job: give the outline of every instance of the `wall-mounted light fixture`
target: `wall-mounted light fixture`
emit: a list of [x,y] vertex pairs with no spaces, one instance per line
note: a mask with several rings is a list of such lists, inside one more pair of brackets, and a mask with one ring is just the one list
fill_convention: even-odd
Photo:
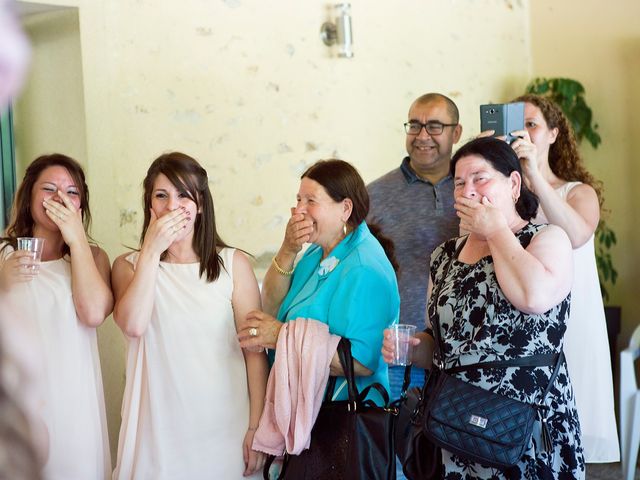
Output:
[[354,54],[352,48],[353,44],[353,40],[351,24],[351,7],[350,3],[341,3],[334,6],[336,14],[335,23],[329,22],[325,22],[321,28],[321,38],[328,47],[336,43],[338,47],[338,57],[351,58]]

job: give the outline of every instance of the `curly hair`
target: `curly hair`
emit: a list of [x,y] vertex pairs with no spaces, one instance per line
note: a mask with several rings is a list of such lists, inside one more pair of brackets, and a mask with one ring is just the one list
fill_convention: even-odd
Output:
[[549,155],[549,166],[554,174],[565,181],[578,181],[590,185],[596,192],[601,209],[604,201],[602,182],[598,180],[588,172],[578,151],[578,146],[574,132],[569,120],[556,102],[549,98],[533,94],[524,94],[513,101],[529,103],[539,108],[549,128],[558,128],[558,134],[555,142],[550,146]]

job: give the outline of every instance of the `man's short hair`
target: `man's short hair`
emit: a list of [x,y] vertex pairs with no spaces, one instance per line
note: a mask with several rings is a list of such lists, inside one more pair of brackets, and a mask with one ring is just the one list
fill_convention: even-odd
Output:
[[455,103],[448,97],[442,94],[438,93],[428,93],[419,97],[414,101],[412,105],[421,104],[425,104],[437,101],[443,101],[447,104],[447,109],[451,117],[453,123],[457,124],[459,121],[459,112],[457,107]]

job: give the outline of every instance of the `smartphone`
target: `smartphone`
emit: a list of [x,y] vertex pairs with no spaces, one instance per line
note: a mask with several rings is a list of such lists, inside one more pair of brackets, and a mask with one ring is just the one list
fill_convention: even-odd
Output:
[[508,144],[517,138],[509,134],[511,132],[524,129],[524,102],[518,102],[516,103],[480,105],[481,131],[491,130],[495,131],[494,136],[505,136]]

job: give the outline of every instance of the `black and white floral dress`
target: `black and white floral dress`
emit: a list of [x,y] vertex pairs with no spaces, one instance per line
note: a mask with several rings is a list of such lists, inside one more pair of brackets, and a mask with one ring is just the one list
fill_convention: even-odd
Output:
[[[482,362],[508,360],[524,356],[559,352],[562,346],[566,322],[569,315],[570,296],[545,313],[537,315],[523,313],[514,307],[505,297],[497,282],[492,257],[484,257],[474,264],[466,264],[454,259],[439,292],[437,286],[441,283],[448,263],[455,254],[456,248],[463,238],[448,240],[435,249],[431,257],[431,274],[434,287],[431,291],[439,298],[429,300],[428,314],[430,319],[438,318],[446,352],[446,368]],[[548,428],[552,441],[552,449],[548,453],[543,450],[540,433],[541,424],[538,420],[527,452],[518,465],[506,471],[484,467],[443,450],[444,480],[469,479],[585,479],[585,468],[580,437],[580,430],[573,392],[565,364],[562,364],[554,386],[543,402],[549,407],[547,419]],[[469,383],[528,403],[537,403],[548,383],[553,367],[510,367],[512,368],[474,369],[455,374]],[[516,234],[523,247],[527,246],[535,234],[546,226],[528,224]]]

